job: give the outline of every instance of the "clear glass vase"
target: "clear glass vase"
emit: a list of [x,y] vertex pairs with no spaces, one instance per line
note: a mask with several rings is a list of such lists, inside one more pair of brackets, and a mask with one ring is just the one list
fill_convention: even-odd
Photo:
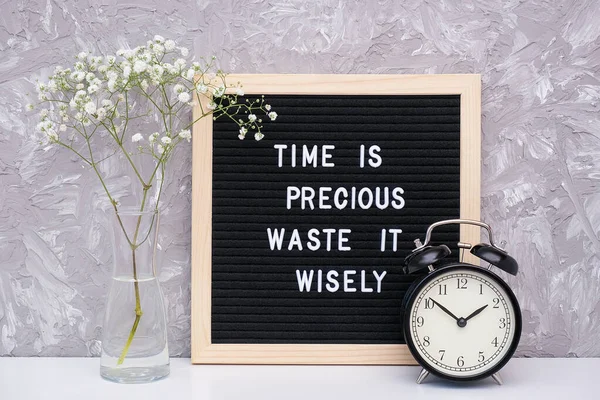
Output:
[[166,314],[161,290],[157,278],[155,257],[159,218],[158,212],[154,211],[143,212],[129,208],[121,208],[117,211],[113,226],[113,237],[114,263],[112,280],[106,306],[102,335],[101,376],[108,380],[121,383],[141,383],[154,381],[166,377],[169,373],[169,358],[167,340]]

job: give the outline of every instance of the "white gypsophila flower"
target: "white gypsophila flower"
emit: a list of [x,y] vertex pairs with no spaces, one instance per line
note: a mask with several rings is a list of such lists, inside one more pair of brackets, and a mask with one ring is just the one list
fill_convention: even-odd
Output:
[[57,141],[58,139],[58,135],[55,130],[49,129],[51,130],[48,130],[47,134],[50,139],[53,140]]
[[185,74],[185,78],[189,80],[192,80],[195,74],[195,70],[192,68],[191,68],[187,70]]
[[107,113],[106,109],[102,107],[101,107],[96,110],[97,118],[98,120],[102,120],[106,117]]
[[108,66],[106,65],[101,65],[100,67],[99,65],[98,71],[103,74],[107,72],[108,70]]
[[239,133],[242,135],[245,135],[248,131],[246,127],[242,127],[239,129]]
[[124,51],[123,57],[130,60],[131,59],[134,57],[135,57],[137,50],[135,49],[128,49]]
[[129,65],[125,65],[127,66],[123,67],[123,77],[126,79],[128,79],[131,73],[131,67]]
[[240,133],[238,136],[239,140],[243,140],[245,139],[245,135]]
[[137,133],[133,135],[131,139],[132,139],[132,142],[138,142],[144,139],[141,133]]
[[182,56],[185,57],[187,57],[189,54],[189,50],[185,47],[180,47],[180,51]]
[[154,143],[159,135],[159,133],[157,132],[155,132],[151,134],[148,139],[149,143]]
[[165,145],[167,145],[171,144],[172,140],[170,137],[166,136],[165,136],[161,138],[161,142]]
[[259,141],[264,138],[264,134],[260,132],[256,132],[254,136],[255,140],[258,141]]
[[154,44],[152,48],[154,54],[159,57],[163,55],[165,51],[165,50],[164,46],[161,44]]
[[43,109],[40,111],[40,115],[42,119],[44,119],[48,116],[49,112],[48,109]]
[[155,65],[153,68],[154,73],[159,77],[163,75],[164,72],[164,68],[160,65]]
[[164,148],[162,145],[158,144],[157,146],[157,150],[159,154],[163,154],[165,149]]
[[223,96],[223,95],[225,92],[225,87],[223,86],[219,86],[213,90],[213,96],[218,98],[219,97]]
[[87,73],[85,77],[86,81],[90,82],[94,80],[96,77],[94,73],[90,72],[88,73]]
[[81,70],[85,69],[85,64],[82,62],[76,62],[74,66],[74,69],[77,71],[83,71]]
[[255,122],[257,118],[255,114],[249,114],[248,116],[248,120],[251,122]]
[[178,95],[178,99],[179,101],[184,103],[188,102],[191,98],[190,94],[186,92],[183,92]]
[[142,73],[143,72],[147,69],[147,63],[144,61],[140,60],[136,60],[134,63],[133,68],[134,72],[138,73]]
[[57,90],[58,89],[56,81],[52,80],[51,79],[48,83],[48,91],[52,92],[50,93],[55,93]]
[[207,106],[207,108],[211,110],[215,110],[217,108],[217,104],[216,103],[211,101]]
[[71,74],[71,79],[76,81],[79,82],[83,81],[85,78],[85,73],[81,71],[76,71]]
[[267,104],[264,106],[266,111],[270,111],[271,109],[271,105]]
[[109,99],[103,99],[101,103],[103,107],[109,108],[112,107],[113,104],[111,100]]
[[88,93],[92,94],[98,91],[99,87],[96,85],[90,85],[88,88]]
[[85,52],[80,52],[77,57],[80,61],[83,61],[87,59],[87,53]]
[[93,102],[91,101],[86,103],[84,108],[87,113],[91,114],[95,112],[96,110],[96,104]]
[[175,49],[176,45],[176,43],[172,40],[167,40],[164,44],[165,48],[167,51],[171,51]]
[[59,131],[64,132],[67,130],[67,126],[65,124],[61,124],[59,127]]
[[181,93],[185,91],[185,86],[184,86],[180,84],[176,84],[175,86],[174,84],[173,91],[176,95],[177,94]]
[[244,94],[244,92],[242,88],[241,87],[237,87],[239,88],[236,88],[236,94],[239,96],[243,96]]
[[115,63],[116,59],[116,57],[111,55],[108,55],[106,59],[108,64],[111,65],[113,65]]
[[165,40],[165,38],[159,35],[155,35],[154,37],[154,41],[157,43],[163,43]]
[[163,66],[166,71],[170,74],[176,74],[178,73],[178,69],[173,65],[169,63],[163,63]]
[[149,85],[149,84],[147,80],[143,80],[140,84],[141,87],[144,91],[148,89]]
[[83,88],[85,87],[84,84],[80,83],[76,85],[76,89],[79,90],[85,89]]
[[178,72],[180,70],[186,65],[186,60],[181,58],[179,58],[174,62],[174,66]]
[[268,117],[272,120],[270,121],[275,121],[278,115],[276,112],[273,111],[268,113]]
[[116,71],[112,70],[107,72],[107,79],[110,80],[117,80],[118,78],[118,73]]
[[203,94],[207,92],[208,88],[207,86],[201,83],[199,83],[196,87],[196,89],[198,92]]
[[187,140],[189,142],[191,138],[191,131],[189,130],[183,130],[179,132],[178,136],[183,139]]

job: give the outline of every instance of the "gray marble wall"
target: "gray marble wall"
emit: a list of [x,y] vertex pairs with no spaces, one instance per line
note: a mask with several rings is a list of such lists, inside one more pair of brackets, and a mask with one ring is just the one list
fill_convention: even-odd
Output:
[[[32,90],[32,81],[81,51],[111,52],[124,45],[136,46],[156,34],[178,39],[199,55],[217,54],[224,68],[232,72],[313,73],[481,73],[483,82],[483,218],[493,225],[523,268],[519,278],[510,279],[524,310],[525,324],[519,355],[524,356],[600,356],[600,236],[600,135],[598,105],[600,86],[600,2],[594,0],[423,1],[318,0],[314,1],[216,0],[139,0],[119,1],[9,0],[2,3],[0,15],[0,317],[0,355],[85,356],[98,355],[104,297],[107,290],[111,253],[107,245],[112,215],[96,179],[68,154],[40,144],[32,135],[34,119],[24,116],[25,94]],[[190,355],[190,207],[191,155],[188,147],[179,154],[178,163],[169,173],[162,225],[162,280],[168,309],[171,355]],[[109,182],[118,191],[127,186],[128,180],[117,168],[108,168]]]

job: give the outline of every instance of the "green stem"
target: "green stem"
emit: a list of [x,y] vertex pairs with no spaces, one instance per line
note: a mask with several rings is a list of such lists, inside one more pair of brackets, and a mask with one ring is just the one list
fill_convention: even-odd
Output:
[[[139,214],[134,235],[133,240],[130,244],[132,252],[132,264],[134,285],[135,301],[136,302],[135,309],[135,318],[127,340],[118,360],[117,365],[122,365],[128,353],[138,328],[141,317],[143,314],[141,307],[141,301],[139,289],[139,284],[137,272],[136,255],[136,251],[138,247],[137,240],[141,223],[142,215]],[[140,213],[143,213],[145,207],[148,191],[151,186],[149,185],[144,185],[142,203],[140,209]],[[149,229],[153,229],[151,225]],[[155,223],[153,219],[152,224]]]

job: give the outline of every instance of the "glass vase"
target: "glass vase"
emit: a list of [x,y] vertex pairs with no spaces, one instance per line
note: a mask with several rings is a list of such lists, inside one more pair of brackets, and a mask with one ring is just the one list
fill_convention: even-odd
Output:
[[154,381],[166,377],[169,373],[169,358],[167,340],[166,314],[163,299],[156,272],[156,250],[159,216],[157,211],[142,212],[129,208],[119,208],[112,226],[113,236],[112,245],[114,253],[113,262],[113,273],[105,313],[102,335],[101,376],[108,380],[121,383],[141,383]]

